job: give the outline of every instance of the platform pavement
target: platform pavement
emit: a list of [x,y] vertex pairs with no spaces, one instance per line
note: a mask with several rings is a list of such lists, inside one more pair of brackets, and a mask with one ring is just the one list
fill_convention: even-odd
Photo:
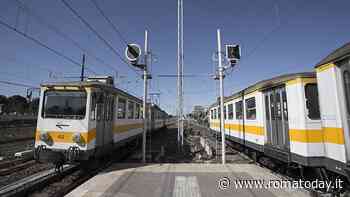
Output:
[[[66,195],[68,197],[108,197],[116,196],[121,197],[164,197],[168,196],[177,197],[204,197],[208,196],[223,197],[246,197],[257,196],[261,197],[266,196],[311,196],[308,192],[302,189],[284,188],[275,189],[271,188],[236,188],[233,183],[236,179],[246,179],[281,180],[281,178],[268,170],[260,167],[254,164],[227,164],[224,166],[220,164],[148,164],[144,165],[138,164],[120,163],[112,166],[105,171],[97,175]],[[230,183],[225,189],[219,188],[219,181],[225,177],[230,179]]]

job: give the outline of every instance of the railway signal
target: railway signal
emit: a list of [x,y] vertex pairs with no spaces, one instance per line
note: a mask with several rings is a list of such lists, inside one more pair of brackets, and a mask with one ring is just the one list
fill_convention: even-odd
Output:
[[226,51],[226,58],[230,63],[233,67],[238,61],[239,59],[240,61],[241,55],[241,50],[239,45],[225,45]]
[[143,118],[144,122],[143,131],[142,155],[142,162],[145,163],[146,161],[146,142],[147,122],[147,116],[146,109],[148,93],[148,80],[151,79],[151,75],[147,73],[149,72],[148,71],[147,67],[149,51],[148,46],[148,32],[146,29],[145,34],[145,43],[144,47],[145,49],[144,60],[144,64],[140,64],[138,63],[139,59],[141,56],[141,49],[139,45],[137,44],[128,44],[125,50],[125,55],[128,61],[134,66],[143,70],[143,74],[142,77],[144,81],[144,87],[143,106]]
[[137,66],[139,58],[140,58],[141,54],[141,49],[139,45],[137,44],[128,44],[125,50],[125,55],[127,59],[132,65]]
[[220,126],[222,150],[222,164],[226,164],[225,151],[225,136],[224,121],[225,123],[224,116],[224,80],[225,74],[224,74],[226,69],[233,68],[238,62],[239,59],[240,61],[241,53],[240,46],[238,45],[225,45],[226,52],[224,62],[222,56],[224,55],[221,50],[221,34],[220,29],[217,29],[217,44],[218,50],[217,54],[217,58],[216,60],[216,56],[213,56],[214,61],[218,60],[218,69],[216,74],[215,75],[214,79],[220,81],[220,114],[222,114],[220,117]]

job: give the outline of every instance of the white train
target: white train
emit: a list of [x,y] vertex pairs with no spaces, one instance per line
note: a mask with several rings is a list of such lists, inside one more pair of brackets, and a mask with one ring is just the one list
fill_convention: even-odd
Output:
[[[227,138],[239,145],[246,148],[256,157],[268,157],[274,160],[298,167],[302,169],[317,169],[321,176],[335,177],[340,176],[349,180],[350,170],[350,136],[349,132],[350,122],[350,44],[346,44],[332,53],[318,64],[315,68],[316,72],[290,74],[259,82],[224,99],[225,134]],[[210,106],[210,126],[213,130],[220,131],[220,110],[218,102]]]
[[[138,137],[142,135],[143,129],[142,106],[143,101],[113,86],[113,79],[110,77],[94,77],[82,82],[51,83],[41,85],[41,92],[37,124],[35,144],[35,158],[40,161],[47,162],[51,162],[61,166],[63,163],[84,161],[108,154],[111,150],[127,144]],[[148,111],[149,122],[148,133],[166,126],[169,122],[167,113],[155,105],[148,105]]]

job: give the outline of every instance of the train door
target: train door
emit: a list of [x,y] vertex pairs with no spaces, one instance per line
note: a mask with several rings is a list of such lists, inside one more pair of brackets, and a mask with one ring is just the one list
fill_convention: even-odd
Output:
[[151,133],[154,129],[155,131],[155,111],[153,107],[150,107],[150,131]]
[[282,149],[289,149],[289,139],[288,114],[287,101],[286,92],[284,87],[272,89],[264,93],[265,107],[266,126],[267,134],[267,142],[275,147]]
[[99,147],[103,146],[104,140],[104,112],[105,108],[104,106],[105,98],[103,93],[98,93],[97,96],[97,109],[96,126],[96,146]]
[[104,108],[104,141],[103,139],[104,144],[112,144],[113,140],[113,133],[112,129],[113,125],[113,121],[114,115],[113,117],[114,109],[114,98],[112,95],[108,95],[105,97]]
[[[344,93],[344,102],[346,106],[343,113],[345,113],[343,115],[345,118],[345,120],[343,119],[347,124],[345,127],[344,131],[348,130],[347,131],[347,133],[344,133],[344,136],[348,136],[350,135],[349,131],[350,125],[350,58],[339,63],[341,72],[342,74],[343,89]],[[350,162],[350,146],[349,141],[350,139],[345,139],[346,146],[347,152],[346,150],[347,157],[347,161]]]

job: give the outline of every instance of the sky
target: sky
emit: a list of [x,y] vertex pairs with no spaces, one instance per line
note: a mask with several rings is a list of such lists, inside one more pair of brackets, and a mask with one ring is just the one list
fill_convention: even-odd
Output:
[[[218,83],[209,76],[215,73],[216,65],[212,58],[217,50],[216,30],[221,28],[222,44],[240,44],[242,49],[242,59],[225,78],[224,84],[226,96],[262,80],[282,74],[298,72],[312,71],[314,66],[332,51],[350,41],[350,0],[251,0],[241,1],[223,0],[219,1],[205,0],[184,0],[184,74],[197,76],[184,78],[185,112],[190,112],[194,105],[208,106],[213,103],[218,95]],[[91,0],[66,0],[123,58],[125,46],[124,38],[128,43],[137,43],[144,46],[144,31],[148,28],[150,48],[156,60],[149,66],[153,77],[150,81],[150,93],[160,92],[160,106],[173,115],[176,109],[176,78],[165,78],[158,75],[177,74],[177,0],[149,0],[145,1],[95,0],[117,28],[123,38],[116,33],[95,8]],[[110,75],[115,77],[116,86],[141,98],[143,91],[143,85],[140,74],[129,67],[92,32],[59,0],[0,0],[0,20],[10,25],[70,58],[76,62],[81,62],[82,54],[86,54],[87,75],[94,75],[91,70],[100,75]],[[44,82],[75,80],[67,77],[79,77],[80,67],[0,24],[0,80],[36,86]],[[8,96],[16,94],[25,95],[26,88],[10,85],[0,84],[0,93]],[[21,2],[30,9],[26,9],[17,2]]]

